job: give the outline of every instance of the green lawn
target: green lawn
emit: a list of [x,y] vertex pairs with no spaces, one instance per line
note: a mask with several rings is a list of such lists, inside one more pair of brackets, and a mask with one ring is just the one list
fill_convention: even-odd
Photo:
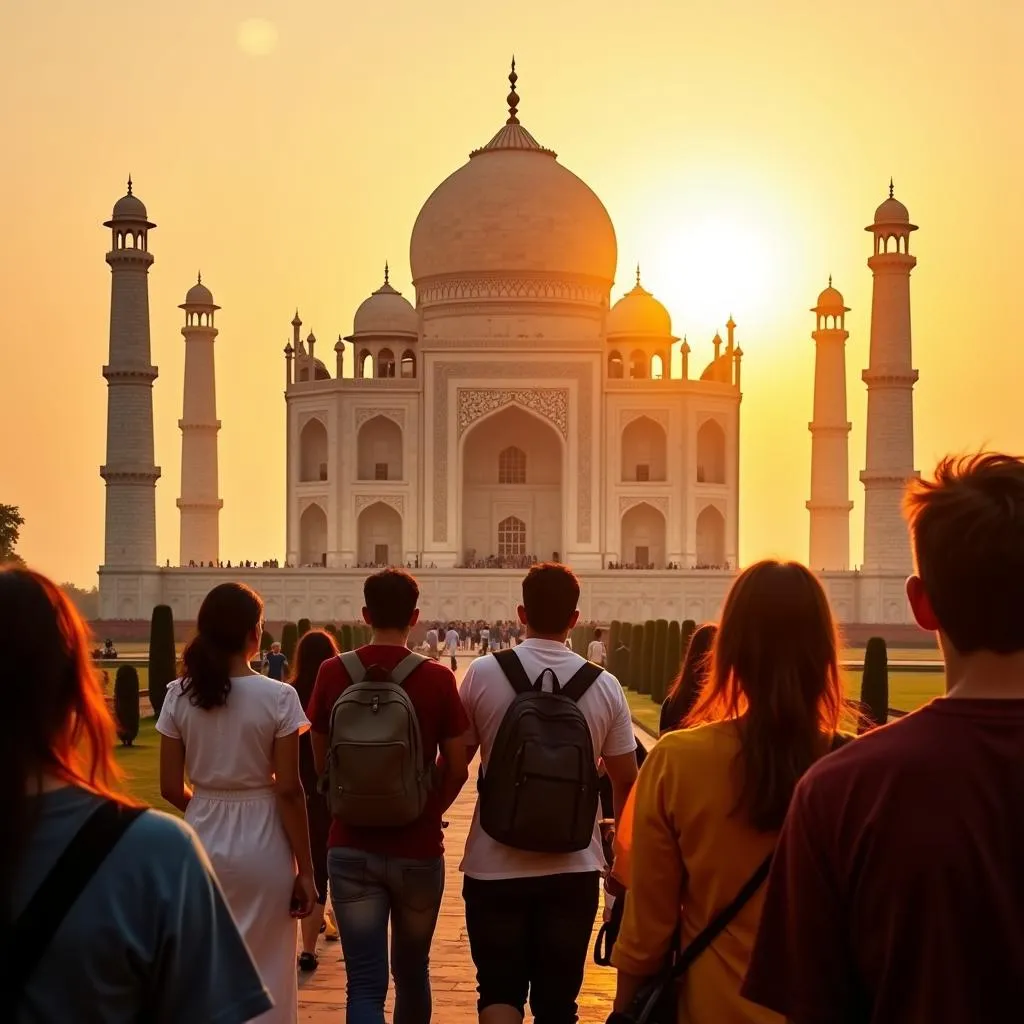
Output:
[[115,757],[125,776],[125,787],[131,795],[149,805],[173,814],[179,813],[161,798],[159,782],[159,750],[160,738],[155,729],[155,719],[150,717],[142,720],[138,736],[131,747],[124,747],[119,742],[115,750]]

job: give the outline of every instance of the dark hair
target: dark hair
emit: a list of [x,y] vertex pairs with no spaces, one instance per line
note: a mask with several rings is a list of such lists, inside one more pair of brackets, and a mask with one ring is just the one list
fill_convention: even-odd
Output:
[[596,628],[594,632],[594,636],[595,640],[599,640],[603,634],[602,628]]
[[574,573],[565,565],[549,562],[532,566],[523,581],[522,587],[523,601],[527,623],[532,630],[541,635],[552,636],[567,633],[578,604],[580,593],[579,582]]
[[197,617],[197,634],[188,644],[183,652],[182,692],[187,695],[192,704],[206,710],[225,705],[231,688],[230,663],[232,656],[244,653],[249,636],[263,623],[263,602],[255,592],[242,583],[232,582],[218,585],[209,592],[203,601]]
[[1024,509],[1024,461],[1008,454],[980,453],[975,455],[944,458],[937,466],[933,480],[915,480],[908,487],[904,505],[910,527],[918,574],[940,627],[956,650],[963,655],[985,650],[1005,655],[1024,649]]
[[297,690],[303,710],[307,708],[319,669],[324,662],[338,654],[338,647],[332,635],[323,630],[311,630],[301,637],[296,647],[292,669],[288,682]]
[[714,640],[718,630],[716,625],[708,623],[700,626],[691,634],[679,673],[672,682],[668,691],[667,698],[676,711],[675,721],[667,727],[671,729],[679,728],[688,717],[695,706],[705,683],[710,665],[710,655]]
[[709,672],[701,697],[686,721],[687,726],[726,720],[738,720],[741,745],[742,790],[737,810],[743,810],[756,830],[771,831],[780,828],[797,782],[814,761],[826,753],[847,707],[838,661],[838,636],[828,600],[819,582],[805,566],[793,562],[761,561],[744,570],[734,582],[727,597],[713,645]]
[[417,581],[411,574],[399,569],[385,569],[366,578],[363,589],[365,606],[371,626],[377,629],[403,630],[410,626],[418,604],[419,588]]
[[113,756],[114,726],[106,705],[100,678],[90,658],[90,636],[74,605],[54,582],[42,575],[17,565],[0,567],[0,621],[10,642],[7,657],[14,662],[1,671],[3,708],[0,718],[0,819],[4,824],[4,842],[0,843],[0,878],[8,892],[0,893],[0,920],[10,914],[9,889],[34,824],[30,793],[46,773],[94,793],[127,802],[119,789],[120,774]]

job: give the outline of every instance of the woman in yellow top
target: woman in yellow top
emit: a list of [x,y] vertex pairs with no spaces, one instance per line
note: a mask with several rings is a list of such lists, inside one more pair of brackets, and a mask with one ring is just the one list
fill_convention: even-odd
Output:
[[[772,849],[798,779],[831,745],[846,707],[838,663],[837,633],[827,598],[815,577],[800,564],[765,561],[749,567],[735,580],[724,606],[705,687],[683,730],[665,735],[648,756],[637,782],[627,897],[622,925],[611,960],[618,971],[615,1010],[625,1012],[639,987],[663,968],[678,925],[683,948],[737,895]],[[678,994],[678,1024],[781,1024],[782,1018],[743,999],[739,993],[754,941],[763,901],[762,888],[686,972]]]

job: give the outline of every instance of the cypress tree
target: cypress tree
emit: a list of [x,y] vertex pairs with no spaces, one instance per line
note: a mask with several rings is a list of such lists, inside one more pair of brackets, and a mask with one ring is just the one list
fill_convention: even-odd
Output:
[[681,628],[678,620],[673,620],[668,625],[665,662],[664,669],[666,693],[670,685],[680,670],[682,658],[681,639]]
[[334,640],[336,644],[339,642],[339,635],[337,627],[333,622],[325,623],[324,629]]
[[173,613],[169,605],[157,605],[153,610],[151,622],[149,649],[149,696],[154,715],[158,717],[163,704],[167,687],[177,676],[177,657],[175,645]]
[[696,625],[695,621],[691,619],[683,620],[681,627],[681,654],[680,665],[685,657],[688,649],[691,638],[696,629]]
[[572,629],[570,636],[573,649],[576,653],[585,655],[586,649],[586,632],[585,627],[578,625]]
[[869,721],[861,726],[860,731],[865,731],[888,722],[889,691],[888,682],[887,649],[884,639],[876,636],[869,639],[865,651],[861,691],[861,703]]
[[288,622],[283,626],[281,642],[282,646],[282,652],[290,664],[294,659],[294,655],[298,640],[298,628],[296,623]]
[[138,734],[140,721],[140,690],[138,673],[134,666],[123,664],[118,667],[114,685],[114,708],[118,736],[123,746],[131,746]]
[[652,689],[656,625],[654,620],[646,620],[643,625],[642,634],[642,662],[639,693],[650,694]]
[[651,692],[652,700],[659,704],[663,701],[666,689],[665,668],[668,632],[668,620],[660,619],[655,622],[651,683]]
[[352,625],[348,623],[344,623],[340,630],[339,645],[341,652],[347,652],[353,650],[353,629]]
[[630,647],[624,660],[624,664],[627,668],[626,674],[628,687],[639,693],[642,673],[643,657],[643,626],[639,624],[632,624],[630,635]]
[[312,627],[311,620],[306,617],[298,619],[297,628],[298,639],[300,638],[310,631]]
[[274,641],[273,634],[265,628],[261,636],[260,651],[263,652],[269,651]]
[[615,653],[619,645],[622,625],[619,620],[613,620],[605,637],[606,654],[605,665],[606,669],[617,676],[616,667],[616,658]]

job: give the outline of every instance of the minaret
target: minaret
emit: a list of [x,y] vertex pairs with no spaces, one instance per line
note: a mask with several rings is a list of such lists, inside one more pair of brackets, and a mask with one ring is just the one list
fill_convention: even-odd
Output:
[[912,572],[911,548],[901,509],[906,482],[918,475],[914,467],[913,390],[919,374],[912,366],[910,295],[910,274],[917,261],[909,252],[910,236],[916,229],[905,206],[895,198],[891,181],[888,198],[877,208],[873,224],[865,229],[873,234],[873,253],[867,263],[873,273],[873,288],[869,367],[861,375],[868,388],[866,462],[861,477],[865,489],[864,568],[865,573],[903,575]]
[[134,194],[130,177],[127,194],[115,203],[111,218],[103,225],[111,229],[112,245],[105,258],[111,269],[111,296],[108,364],[102,370],[108,384],[106,461],[99,471],[106,484],[105,539],[104,567],[114,568],[152,568],[156,566],[155,485],[161,471],[154,463],[152,385],[159,372],[151,363],[148,291],[148,270],[154,259],[148,248],[148,232],[156,226],[148,218],[144,204]]
[[811,310],[816,316],[816,328],[811,334],[816,346],[813,409],[813,419],[809,424],[812,440],[810,500],[805,504],[810,513],[809,567],[815,571],[827,570],[846,571],[849,567],[849,518],[853,504],[849,499],[848,436],[852,425],[847,419],[845,344],[849,334],[845,329],[845,313],[849,311],[840,292],[833,287],[831,276],[828,287],[820,293],[816,306]]
[[216,415],[215,367],[214,344],[218,332],[214,325],[214,314],[220,307],[215,304],[210,290],[204,285],[200,274],[179,308],[185,311],[185,323],[181,331],[186,345],[185,354],[183,410],[179,425],[182,432],[181,495],[177,502],[180,513],[180,565],[217,563],[219,556],[219,513],[224,503],[218,496],[218,461],[217,436],[221,425]]

